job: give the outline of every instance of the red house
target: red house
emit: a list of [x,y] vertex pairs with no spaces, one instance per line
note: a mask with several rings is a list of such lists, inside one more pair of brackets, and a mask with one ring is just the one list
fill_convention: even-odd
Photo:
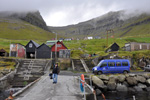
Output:
[[57,57],[59,57],[59,51],[62,50],[66,50],[67,48],[62,42],[58,41],[57,42],[57,49],[55,43],[53,46],[52,44],[51,50],[52,54],[52,58],[55,58],[55,48],[57,51]]
[[10,55],[9,53],[10,57],[16,57],[25,58],[26,50],[25,48],[22,44],[16,43],[12,44],[10,44]]

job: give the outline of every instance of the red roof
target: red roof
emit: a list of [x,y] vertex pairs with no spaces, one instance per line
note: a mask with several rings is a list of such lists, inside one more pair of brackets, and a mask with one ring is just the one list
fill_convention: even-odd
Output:
[[[57,51],[58,53],[60,49],[67,49],[67,48],[62,42],[58,41],[57,44]],[[51,47],[51,51],[54,52],[55,50],[55,44]]]

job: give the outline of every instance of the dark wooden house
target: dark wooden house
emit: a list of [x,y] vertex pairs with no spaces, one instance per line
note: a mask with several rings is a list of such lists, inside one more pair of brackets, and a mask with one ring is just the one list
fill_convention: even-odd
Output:
[[26,49],[26,57],[29,58],[35,58],[35,54],[36,48],[38,48],[40,45],[32,40],[31,39],[25,47]]
[[0,56],[6,56],[6,52],[7,53],[4,49],[0,49]]
[[34,57],[42,59],[45,58],[51,58],[51,48],[50,47],[43,43],[43,44],[39,46],[36,50],[36,56]]
[[24,45],[17,43],[12,43],[14,44],[10,44],[10,51],[9,55],[10,57],[14,57],[25,58],[26,54],[26,50],[24,46]]
[[112,45],[105,50],[105,52],[111,52],[118,51],[120,47],[119,46],[117,43],[113,43]]
[[55,48],[57,51],[57,57],[59,57],[59,51],[62,50],[66,50],[68,48],[62,43],[64,42],[57,41],[57,47],[56,49],[56,44],[55,44],[51,47],[52,57],[53,58],[55,58]]

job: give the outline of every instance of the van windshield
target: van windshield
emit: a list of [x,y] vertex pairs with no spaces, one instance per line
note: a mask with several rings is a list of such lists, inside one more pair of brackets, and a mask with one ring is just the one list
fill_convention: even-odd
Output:
[[97,66],[99,66],[103,63],[101,61]]

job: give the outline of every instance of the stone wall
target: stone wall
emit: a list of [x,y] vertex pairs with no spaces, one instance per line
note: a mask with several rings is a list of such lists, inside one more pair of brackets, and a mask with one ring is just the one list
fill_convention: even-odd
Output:
[[100,89],[102,91],[112,91],[125,92],[129,91],[127,92],[137,92],[146,91],[150,91],[150,73],[144,73],[142,74],[137,74],[139,75],[133,74],[125,74],[127,75],[122,74],[106,75],[100,75],[92,76],[92,79],[93,83],[97,89]]
[[12,80],[15,74],[15,71],[13,71],[3,77],[1,78],[0,79],[0,90],[2,90],[2,91],[9,86],[9,84]]

